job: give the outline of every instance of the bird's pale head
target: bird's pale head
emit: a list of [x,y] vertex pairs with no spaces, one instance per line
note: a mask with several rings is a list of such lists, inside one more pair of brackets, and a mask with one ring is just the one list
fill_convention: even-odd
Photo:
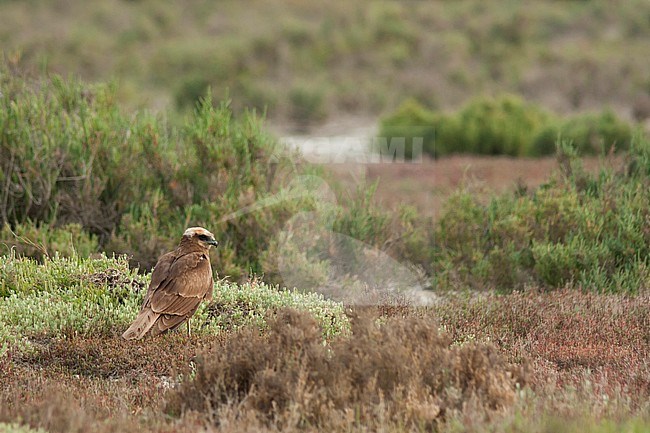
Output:
[[187,240],[198,243],[200,245],[208,249],[212,246],[217,246],[218,244],[213,234],[207,230],[201,227],[191,227],[186,230],[183,235],[183,240]]

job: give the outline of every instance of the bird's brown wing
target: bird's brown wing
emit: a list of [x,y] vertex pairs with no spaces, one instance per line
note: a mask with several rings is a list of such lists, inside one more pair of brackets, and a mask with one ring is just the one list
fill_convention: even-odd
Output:
[[160,288],[161,284],[167,280],[170,274],[171,267],[177,257],[177,251],[173,251],[165,254],[160,257],[153,270],[150,284],[143,303],[142,310],[149,306],[150,300],[153,293]]
[[200,252],[192,252],[181,256],[172,262],[166,276],[148,297],[147,302],[154,312],[167,315],[188,316],[194,313],[200,302],[212,291],[213,285],[211,266],[207,254]]

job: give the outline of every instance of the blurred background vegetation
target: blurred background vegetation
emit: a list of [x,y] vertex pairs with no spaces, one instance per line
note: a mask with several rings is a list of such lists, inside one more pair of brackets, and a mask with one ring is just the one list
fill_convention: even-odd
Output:
[[555,153],[558,140],[569,140],[582,155],[601,154],[627,149],[637,128],[621,119],[609,109],[598,113],[587,113],[559,116],[544,110],[538,105],[524,102],[520,97],[507,95],[496,98],[478,98],[471,101],[457,112],[448,114],[427,109],[413,99],[405,101],[394,113],[382,119],[380,135],[390,140],[406,138],[406,155],[412,155],[413,139],[421,139],[423,152],[434,157],[452,154],[498,155],[539,157]]
[[631,0],[623,3],[600,0],[485,3],[477,0],[457,2],[378,2],[367,0],[352,2],[303,3],[287,0],[271,3],[255,0],[249,2],[190,0],[186,2],[109,0],[104,2],[73,0],[57,2],[34,0],[25,2],[11,1],[0,2],[0,39],[5,55],[23,66],[45,73],[72,74],[90,82],[114,80],[117,84],[116,100],[127,109],[144,108],[177,114],[190,112],[209,87],[215,101],[230,97],[235,113],[254,107],[280,126],[303,128],[330,119],[353,115],[368,116],[390,113],[404,100],[411,97],[428,109],[458,109],[479,94],[497,96],[504,92],[521,95],[525,100],[560,114],[609,108],[627,121],[647,119],[650,115],[650,77],[647,62],[650,39],[650,5],[645,0]]

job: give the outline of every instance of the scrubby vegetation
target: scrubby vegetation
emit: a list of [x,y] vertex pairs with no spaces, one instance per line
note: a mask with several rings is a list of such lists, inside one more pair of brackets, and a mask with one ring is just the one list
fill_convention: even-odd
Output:
[[[114,259],[103,257],[93,259],[74,256],[70,258],[55,257],[45,259],[41,265],[33,259],[0,255],[0,347],[19,344],[24,348],[32,339],[47,335],[59,338],[70,338],[80,336],[119,336],[137,314],[147,287],[149,278],[129,269],[128,262],[124,257]],[[214,300],[209,306],[203,305],[195,315],[192,321],[195,331],[201,334],[216,334],[221,330],[231,330],[248,323],[264,328],[265,318],[271,311],[283,308],[294,308],[308,311],[321,322],[327,337],[344,331],[346,327],[342,306],[325,300],[315,293],[305,294],[270,286],[255,280],[240,285],[221,280],[215,285]]]
[[[4,42],[0,76],[0,433],[257,431],[406,432],[638,432],[650,430],[650,210],[650,140],[629,121],[650,118],[647,48],[650,37],[647,2],[541,2],[516,5],[493,2],[406,2],[250,3],[189,1],[185,3],[122,2],[0,2],[0,41]],[[333,116],[385,114],[383,137],[423,137],[424,150],[436,158],[456,153],[521,156],[557,155],[557,171],[539,187],[519,183],[495,195],[476,195],[470,184],[454,194],[434,219],[406,206],[387,208],[374,195],[377,184],[347,185],[283,147],[265,130],[264,118],[305,128]],[[138,311],[157,257],[174,246],[186,226],[206,225],[221,243],[211,256],[215,271],[214,298],[193,316],[191,337],[180,331],[129,343],[119,337]],[[584,170],[580,159],[585,154],[601,155],[600,169]],[[413,189],[422,186],[413,175],[401,179]]]
[[557,175],[546,184],[532,191],[522,190],[495,197],[486,204],[478,201],[468,191],[460,192],[452,198],[436,229],[436,256],[433,261],[441,287],[461,287],[513,289],[532,285],[553,288],[568,286],[600,292],[621,292],[634,293],[648,286],[648,239],[646,230],[648,202],[648,141],[638,141],[620,169],[607,168],[594,175],[584,172],[573,147],[563,144],[559,149],[560,166]]
[[[230,276],[238,269],[260,270],[252,256],[268,242],[269,230],[281,223],[283,214],[307,205],[307,199],[280,202],[276,207],[245,216],[234,225],[220,222],[221,217],[281,188],[282,176],[289,162],[280,155],[276,142],[260,130],[260,122],[252,112],[235,121],[226,103],[216,107],[207,98],[179,131],[168,128],[162,120],[143,113],[133,117],[123,114],[117,107],[112,88],[105,86],[87,86],[75,81],[65,81],[57,77],[43,82],[28,80],[6,68],[2,71],[0,123],[0,148],[3,186],[0,210],[0,225],[10,224],[11,230],[4,228],[3,237],[13,243],[9,235],[13,231],[19,238],[54,227],[65,227],[64,232],[72,232],[79,224],[88,236],[78,236],[79,248],[86,251],[100,247],[108,251],[132,254],[134,263],[149,269],[161,253],[173,246],[189,222],[219,229],[222,243],[220,266]],[[46,237],[39,236],[20,252],[47,253],[60,243],[61,232],[53,231]]]
[[633,126],[621,120],[611,111],[593,114],[581,114],[561,118],[531,103],[527,103],[515,96],[505,96],[498,98],[480,98],[470,102],[456,113],[448,114],[429,110],[413,100],[406,101],[397,110],[382,121],[380,135],[388,140],[406,139],[406,155],[411,156],[414,139],[422,141],[422,150],[431,156],[437,157],[445,155],[462,153],[488,155],[537,156],[554,154],[558,140],[569,140],[581,154],[604,154],[612,149],[620,151],[628,148],[635,131]]
[[[261,257],[270,248],[277,233],[293,214],[319,207],[343,221],[351,218],[347,210],[333,203],[319,203],[310,186],[295,183],[296,176],[320,172],[313,167],[296,165],[297,161],[261,128],[261,120],[252,112],[235,118],[227,103],[214,103],[207,97],[181,128],[169,127],[164,120],[145,113],[128,116],[119,109],[114,98],[114,89],[106,86],[89,86],[55,77],[50,80],[32,80],[5,67],[0,76],[0,208],[0,236],[5,250],[14,249],[20,254],[39,258],[57,252],[66,256],[76,252],[86,255],[101,250],[110,253],[129,254],[132,264],[146,270],[151,268],[160,254],[173,248],[187,226],[202,225],[216,233],[220,242],[214,266],[221,274],[243,280],[249,272],[260,274],[273,270],[262,268]],[[367,228],[363,240],[378,245],[389,237],[384,225]],[[355,218],[363,221],[372,212],[366,204],[364,208],[355,208]],[[235,213],[269,199],[273,204],[254,207],[254,211]],[[381,220],[391,217],[384,211]]]
[[[342,305],[297,294],[286,295],[262,286],[240,287],[220,283],[215,284],[215,302],[200,313],[192,339],[180,331],[137,343],[123,341],[118,335],[126,324],[109,312],[114,308],[130,310],[130,302],[120,303],[124,296],[140,299],[139,284],[147,279],[128,271],[126,260],[55,259],[39,266],[35,261],[3,257],[6,266],[1,277],[26,297],[50,292],[54,301],[71,303],[76,311],[88,311],[87,325],[76,329],[47,326],[35,331],[32,324],[10,323],[10,335],[21,337],[3,341],[0,357],[0,423],[9,432],[40,428],[48,432],[93,431],[224,431],[261,430],[270,431],[362,431],[368,427],[393,431],[539,431],[576,432],[586,425],[603,432],[642,431],[648,427],[650,314],[647,293],[635,296],[585,294],[575,290],[547,293],[532,291],[503,295],[454,294],[425,309],[398,305],[349,310],[349,318],[343,315]],[[41,304],[30,312],[55,323],[63,320],[56,305]],[[13,319],[4,313],[23,309],[16,295],[1,298],[3,326]],[[233,320],[224,326],[204,326],[216,310]],[[100,301],[107,311],[92,306]],[[104,292],[102,302],[95,294]],[[103,315],[106,322],[94,320]]]
[[403,430],[432,430],[449,418],[457,417],[470,404],[477,413],[499,411],[513,404],[517,388],[526,384],[523,369],[511,366],[491,346],[475,345],[454,346],[448,337],[440,334],[435,321],[428,319],[390,319],[378,326],[372,316],[356,317],[352,324],[351,336],[335,341],[327,347],[322,345],[321,331],[314,320],[305,315],[287,312],[272,323],[268,334],[262,336],[254,329],[248,329],[227,341],[219,355],[205,360],[199,367],[195,378],[185,383],[171,397],[167,410],[177,414],[191,410],[213,414],[217,426],[244,419],[252,425],[273,426],[275,430],[306,428],[312,430],[338,431],[354,425],[376,428],[401,426]]
[[88,81],[118,80],[121,86],[115,98],[128,107],[151,107],[189,112],[210,87],[215,101],[233,96],[233,108],[239,113],[247,107],[268,108],[269,115],[278,122],[288,120],[299,125],[317,122],[327,116],[338,118],[352,113],[371,114],[393,110],[406,96],[415,98],[429,107],[454,108],[478,93],[512,92],[560,113],[593,109],[606,104],[642,121],[650,115],[650,90],[646,62],[650,32],[647,1],[634,0],[619,4],[599,0],[575,2],[540,1],[533,4],[488,3],[478,0],[458,2],[411,2],[337,1],[298,5],[292,1],[243,3],[231,1],[216,3],[192,0],[179,4],[114,0],[100,3],[71,0],[63,6],[40,0],[0,3],[0,40],[9,58],[34,70],[77,75]]
[[[1,195],[0,205],[1,239],[5,251],[38,258],[59,254],[87,256],[100,251],[130,254],[130,264],[146,272],[161,253],[172,248],[188,225],[204,225],[214,231],[221,243],[213,262],[218,273],[243,282],[250,271],[268,282],[283,284],[283,269],[303,273],[291,286],[320,289],[339,276],[351,282],[373,280],[361,271],[395,273],[384,266],[370,267],[376,249],[414,269],[417,276],[432,280],[436,288],[518,289],[530,285],[559,288],[569,285],[587,290],[633,293],[648,283],[648,237],[643,230],[649,205],[648,140],[640,135],[628,151],[624,168],[605,167],[594,175],[581,169],[575,145],[564,143],[557,147],[559,170],[543,187],[528,191],[524,189],[494,197],[488,204],[460,191],[435,223],[406,208],[394,213],[380,208],[372,199],[373,189],[337,193],[336,184],[315,168],[300,163],[264,132],[254,112],[235,118],[227,105],[205,99],[181,129],[166,126],[164,120],[143,114],[127,117],[116,107],[111,88],[100,86],[90,87],[55,77],[48,81],[31,81],[5,68],[1,81],[0,139]],[[521,128],[522,135],[532,128]]]

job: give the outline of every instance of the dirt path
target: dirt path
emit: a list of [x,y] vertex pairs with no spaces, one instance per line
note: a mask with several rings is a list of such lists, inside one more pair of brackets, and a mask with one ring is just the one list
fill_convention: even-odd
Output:
[[291,148],[300,150],[306,160],[312,163],[328,164],[357,163],[367,161],[371,155],[369,146],[371,139],[378,134],[378,123],[377,119],[359,118],[347,118],[330,122],[314,128],[303,134],[296,134],[279,127],[269,127],[280,139],[280,140]]

